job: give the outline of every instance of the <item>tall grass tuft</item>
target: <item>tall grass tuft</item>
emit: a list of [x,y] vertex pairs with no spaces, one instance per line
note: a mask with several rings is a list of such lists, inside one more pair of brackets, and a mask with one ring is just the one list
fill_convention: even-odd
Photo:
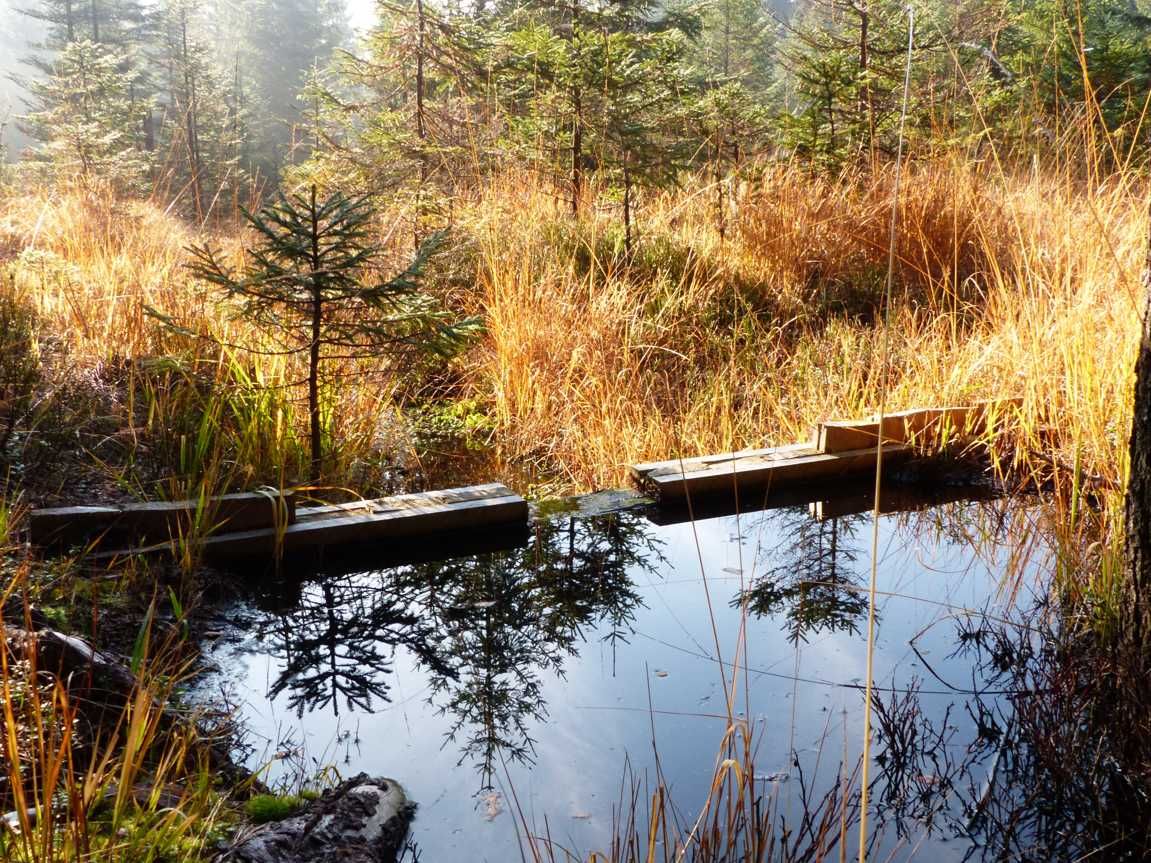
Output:
[[[74,688],[75,681],[60,677],[39,646],[27,605],[23,627],[0,624],[0,753],[0,806],[12,813],[0,830],[0,858],[25,863],[101,860],[149,860],[198,861],[232,815],[221,789],[217,787],[205,746],[193,724],[178,720],[165,708],[187,666],[180,662],[173,639],[157,637],[149,614],[139,636],[135,686],[120,696],[92,686],[87,692]],[[2,599],[7,609],[20,602],[29,575],[25,564],[7,584]]]

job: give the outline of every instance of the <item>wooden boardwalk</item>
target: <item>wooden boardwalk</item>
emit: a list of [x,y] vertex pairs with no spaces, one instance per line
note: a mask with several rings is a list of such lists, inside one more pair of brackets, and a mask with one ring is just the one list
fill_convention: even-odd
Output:
[[[275,490],[222,496],[206,501],[184,501],[105,506],[81,506],[34,510],[29,521],[32,544],[43,546],[109,545],[114,539],[125,551],[99,553],[100,558],[178,549],[183,537],[193,535],[208,559],[261,558],[269,560],[304,549],[365,546],[382,541],[394,549],[409,541],[425,551],[431,537],[438,546],[450,544],[452,539],[526,530],[530,516],[528,503],[501,483],[488,484],[329,505],[299,506],[292,492]],[[811,514],[818,518],[832,517],[849,504],[836,502],[836,494],[875,471],[881,433],[884,468],[897,466],[913,456],[979,440],[1019,406],[1014,400],[892,413],[881,424],[873,419],[823,422],[810,442],[633,465],[632,476],[641,490],[653,496],[668,518],[676,521],[676,511],[696,498],[702,503],[724,497],[738,501],[741,494],[761,491],[761,497],[747,496],[747,505],[779,505],[781,501],[820,502]],[[192,531],[192,524],[209,525]]]
[[73,506],[32,510],[29,519],[30,542],[35,546],[76,545],[109,538],[159,541],[187,532],[197,518],[208,520],[214,530],[246,530],[272,527],[278,523],[289,523],[295,520],[295,497],[292,491],[269,490],[265,492],[226,494],[203,502],[194,500],[150,502],[103,506]]
[[202,548],[209,558],[273,555],[279,547],[284,553],[307,548],[338,546],[426,537],[449,539],[452,533],[527,525],[529,512],[527,501],[501,484],[493,483],[468,487],[402,495],[342,504],[298,508],[295,522],[279,531],[267,529],[220,533],[207,537]]
[[[818,426],[811,442],[737,452],[637,464],[630,468],[634,482],[662,505],[681,505],[693,498],[793,487],[805,483],[822,483],[874,473],[881,430],[878,419],[827,421]],[[1011,400],[960,407],[931,408],[887,414],[883,419],[883,468],[896,467],[917,453],[944,448],[953,443],[971,443],[992,430],[1020,402]]]
[[[213,522],[213,528],[199,543],[207,558],[262,557],[267,559],[304,549],[398,541],[434,536],[448,542],[455,533],[527,527],[529,512],[528,503],[500,483],[482,485],[335,504],[305,507],[281,506],[278,519],[273,504],[291,495],[229,495],[211,501],[213,512],[222,511],[232,517]],[[34,544],[96,544],[102,541],[151,538],[154,542],[100,553],[97,558],[106,559],[138,554],[176,550],[187,529],[189,513],[195,513],[195,501],[115,507],[74,507],[33,511],[32,518]],[[262,509],[254,506],[253,498],[262,502]]]

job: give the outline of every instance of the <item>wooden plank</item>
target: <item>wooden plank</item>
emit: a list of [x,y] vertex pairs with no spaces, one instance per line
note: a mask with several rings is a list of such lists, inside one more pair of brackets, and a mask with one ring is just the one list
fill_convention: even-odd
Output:
[[[62,545],[83,544],[107,535],[155,540],[166,539],[186,531],[202,505],[198,501],[186,500],[126,504],[111,506],[76,506],[32,510],[30,517],[30,540],[35,545]],[[228,494],[211,499],[206,511],[214,530],[245,530],[273,526],[278,518],[291,522],[295,516],[295,496],[291,490],[278,494],[257,492]],[[278,506],[285,508],[277,514]]]
[[326,546],[338,546],[385,540],[397,540],[478,529],[526,525],[529,513],[527,501],[500,484],[442,490],[318,508],[299,508],[296,522],[280,532],[279,540],[275,530],[265,529],[216,534],[205,540],[203,550],[206,556],[213,558],[275,555],[278,546],[283,552]]
[[[875,447],[879,437],[879,422],[853,421],[830,421],[820,424],[817,430],[818,451],[824,453],[836,453]],[[891,427],[884,441],[891,442]]]
[[805,442],[790,445],[765,448],[747,449],[734,452],[642,463],[631,466],[631,471],[634,479],[641,481],[653,474],[671,471],[678,472],[691,472],[748,458],[763,459],[780,459],[815,454],[817,450],[814,442]]
[[[970,408],[945,407],[896,412],[884,416],[884,443],[909,444],[928,446],[943,440],[963,435],[969,423]],[[847,420],[821,423],[817,431],[819,451],[827,453],[843,452],[875,446],[879,437],[879,420]]]
[[[1021,399],[1004,399],[976,403],[968,407],[921,408],[894,412],[885,415],[883,422],[885,443],[908,444],[923,447],[938,446],[949,440],[967,441],[983,434],[989,422],[1000,421],[1011,410],[1021,405]],[[821,423],[816,432],[817,447],[820,452],[835,453],[875,446],[879,437],[879,421],[874,418],[860,420],[840,420]]]
[[[819,453],[791,458],[748,458],[733,460],[691,472],[664,470],[648,474],[644,482],[660,503],[683,500],[688,497],[724,494],[751,489],[853,476],[873,471],[876,465],[876,449],[870,448],[834,454]],[[884,465],[889,467],[900,463],[913,453],[912,448],[901,445],[892,445],[884,448]]]
[[503,497],[514,494],[506,487],[498,482],[451,489],[406,494],[382,498],[357,500],[338,504],[330,504],[302,507],[297,510],[297,521],[310,520],[321,517],[358,514],[369,515],[397,509],[418,509],[429,505],[448,501],[462,503],[467,501]]

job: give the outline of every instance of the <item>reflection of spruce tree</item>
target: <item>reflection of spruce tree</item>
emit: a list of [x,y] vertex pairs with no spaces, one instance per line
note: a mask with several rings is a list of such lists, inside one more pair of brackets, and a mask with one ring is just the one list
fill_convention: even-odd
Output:
[[806,640],[809,633],[842,631],[856,634],[861,619],[867,612],[867,601],[853,568],[860,552],[851,544],[860,515],[818,521],[810,517],[804,509],[787,510],[780,522],[780,529],[785,538],[774,552],[779,563],[754,581],[751,587],[737,595],[732,604],[738,606],[746,603],[749,609],[758,616],[774,615],[783,610],[786,615],[790,639],[794,642]]
[[405,648],[428,673],[432,704],[452,720],[448,740],[461,742],[460,762],[474,760],[485,788],[490,786],[498,760],[529,762],[533,751],[531,724],[546,717],[543,686],[549,673],[562,676],[564,659],[575,654],[590,630],[603,625],[607,642],[625,639],[640,598],[631,584],[634,572],[651,568],[658,551],[639,516],[618,514],[539,523],[533,544],[516,551],[325,580],[307,587],[297,607],[265,626],[267,637],[280,640],[275,654],[285,663],[269,694],[289,693],[289,704],[298,714],[331,706],[337,713],[342,699],[349,709],[372,710],[374,701],[388,701],[395,648]]
[[414,607],[413,593],[399,593],[373,576],[330,578],[306,588],[297,607],[269,623],[267,635],[279,642],[279,649],[273,653],[284,661],[283,669],[269,691],[270,698],[289,691],[288,704],[298,715],[330,706],[338,716],[341,697],[349,709],[371,711],[374,699],[389,702],[389,680],[396,646],[407,647],[429,666],[447,672],[434,653],[435,633]]
[[440,658],[452,668],[449,674],[431,668],[432,702],[453,719],[448,740],[461,742],[461,761],[474,760],[484,788],[490,787],[498,760],[527,763],[533,756],[532,724],[547,717],[543,686],[547,672],[562,676],[564,658],[573,654],[592,627],[609,626],[608,639],[622,638],[641,600],[633,588],[631,572],[651,568],[657,548],[638,517],[630,514],[548,521],[539,524],[532,546],[509,554],[414,568],[409,575],[430,587],[428,610],[443,635]]

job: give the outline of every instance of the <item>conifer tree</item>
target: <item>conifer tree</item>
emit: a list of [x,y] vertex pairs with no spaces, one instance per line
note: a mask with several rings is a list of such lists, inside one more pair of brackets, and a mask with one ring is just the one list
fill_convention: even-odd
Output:
[[471,16],[447,13],[428,0],[404,5],[386,0],[378,4],[379,22],[364,41],[361,53],[340,52],[332,69],[315,77],[303,100],[310,125],[321,144],[304,170],[306,177],[325,183],[339,178],[342,187],[361,194],[382,195],[410,203],[416,244],[447,221],[446,204],[460,183],[494,162],[490,155],[495,138],[484,101],[485,46],[491,33]]
[[35,154],[37,159],[48,164],[54,176],[60,179],[106,180],[122,190],[139,189],[145,182],[148,164],[146,156],[137,146],[142,106],[133,96],[135,75],[124,70],[123,54],[113,47],[82,40],[68,45],[61,50],[48,79],[27,81],[32,110],[20,120],[21,128],[45,146]]
[[[781,118],[784,139],[791,149],[823,167],[834,169],[851,159],[865,163],[895,152],[904,62],[908,47],[908,4],[900,0],[809,0],[797,13],[778,54],[785,99],[793,108]],[[976,58],[960,49],[961,44],[978,44],[1000,29],[1006,1],[992,3],[963,0],[948,6],[915,0],[913,4],[916,38],[912,50],[912,78],[907,135],[913,139],[920,132],[946,137],[955,133],[956,102],[971,102],[971,83],[979,74],[960,65]],[[986,131],[976,110],[977,135]]]
[[[18,8],[19,13],[44,23],[45,36],[44,41],[30,46],[35,50],[49,55],[63,49],[74,42],[89,41],[98,44],[117,47],[127,55],[131,49],[139,47],[147,37],[146,16],[139,0],[38,0],[37,5]],[[36,56],[27,61],[42,71],[50,71],[51,58]]]
[[681,120],[687,86],[684,61],[687,38],[698,33],[698,19],[672,11],[662,12],[646,0],[631,0],[602,6],[577,0],[571,3],[536,0],[498,42],[493,64],[512,137],[538,164],[567,186],[572,213],[578,213],[585,183],[594,172],[623,190],[625,233],[630,237],[631,196],[635,186],[665,180],[681,162],[676,151],[685,140],[670,130]]
[[451,321],[450,315],[419,289],[421,277],[437,243],[427,242],[404,271],[389,280],[379,281],[369,278],[380,252],[368,239],[372,210],[365,198],[351,199],[338,192],[320,199],[314,185],[307,194],[284,197],[248,218],[257,235],[257,244],[247,252],[250,262],[241,273],[232,272],[210,247],[193,248],[193,272],[240,304],[241,313],[282,344],[283,353],[307,355],[308,408],[312,479],[320,478],[324,455],[321,399],[326,363],[336,359],[386,355],[396,358],[415,350],[448,355],[479,327],[475,320]]
[[308,133],[300,134],[301,103],[298,98],[307,83],[311,69],[328,65],[335,51],[347,43],[349,36],[345,0],[246,0],[243,40],[246,57],[245,66],[255,104],[259,104],[259,112],[253,119],[264,172],[273,177],[285,163],[302,161],[310,155],[314,137]]
[[773,20],[759,0],[709,0],[700,9],[700,36],[693,44],[693,53],[711,89],[735,83],[760,98],[764,98],[772,82],[773,58],[779,25]]
[[187,203],[186,209],[202,221],[209,215],[215,202],[240,183],[243,175],[240,155],[245,128],[235,113],[237,100],[220,73],[213,53],[200,34],[205,30],[196,5],[188,0],[167,0],[157,11],[154,28],[158,38],[154,60],[157,78],[165,83],[160,95],[159,142],[163,157],[163,175],[158,179],[166,193],[174,200]]

